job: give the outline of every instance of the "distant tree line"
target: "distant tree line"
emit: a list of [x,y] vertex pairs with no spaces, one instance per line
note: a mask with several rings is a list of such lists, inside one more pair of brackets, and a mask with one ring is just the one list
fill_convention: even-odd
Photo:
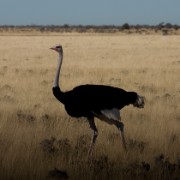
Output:
[[0,25],[0,31],[19,30],[23,31],[34,30],[42,32],[77,32],[81,33],[90,32],[109,33],[119,32],[123,31],[134,30],[137,32],[142,33],[144,29],[145,30],[153,30],[156,32],[160,30],[161,31],[165,33],[163,34],[169,34],[167,33],[171,30],[179,30],[180,28],[180,26],[175,24],[176,25],[174,25],[170,23],[163,23],[163,22],[157,25],[131,25],[127,23],[125,23],[122,25],[116,26],[118,25],[71,25],[67,24],[61,25],[20,25],[17,26],[13,25]]

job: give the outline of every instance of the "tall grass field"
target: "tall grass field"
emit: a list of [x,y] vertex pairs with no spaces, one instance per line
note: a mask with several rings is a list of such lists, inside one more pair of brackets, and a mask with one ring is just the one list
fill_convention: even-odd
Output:
[[[80,34],[76,33],[49,35],[15,35],[0,35],[0,180],[18,180],[23,179],[27,180],[56,179],[133,179],[159,179],[180,179],[180,35],[170,35],[164,36],[160,34],[153,35],[123,34]],[[72,90],[76,85],[87,84],[98,84],[114,86],[130,91],[134,91],[141,95],[145,96],[145,107],[141,109],[136,108],[131,105],[121,110],[121,117],[125,127],[125,134],[127,142],[127,153],[123,150],[117,128],[99,120],[95,119],[99,134],[91,159],[87,160],[88,149],[91,142],[92,133],[86,118],[77,119],[68,116],[62,104],[57,101],[51,92],[57,64],[57,54],[48,48],[61,43],[64,51],[64,57],[60,77],[60,86],[63,91]]]

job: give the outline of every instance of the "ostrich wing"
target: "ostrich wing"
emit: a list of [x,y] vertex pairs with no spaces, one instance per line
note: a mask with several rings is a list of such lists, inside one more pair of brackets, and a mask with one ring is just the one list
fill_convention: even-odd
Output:
[[67,103],[69,104],[73,104],[77,106],[83,108],[81,109],[86,109],[90,111],[95,111],[95,112],[107,109],[110,109],[108,110],[115,108],[120,109],[129,104],[128,99],[126,99],[126,96],[127,92],[122,89],[108,86],[98,85],[82,85],[75,88],[71,91],[67,92]]

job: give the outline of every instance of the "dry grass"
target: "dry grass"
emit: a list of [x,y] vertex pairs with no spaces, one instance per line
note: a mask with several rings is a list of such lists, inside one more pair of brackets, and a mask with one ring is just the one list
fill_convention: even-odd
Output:
[[[0,179],[44,179],[52,177],[59,178],[67,178],[56,169],[65,170],[71,179],[131,179],[131,176],[135,179],[178,179],[180,168],[180,85],[179,81],[180,69],[180,36],[142,35],[85,35],[65,34],[61,36],[0,36],[0,137]],[[144,109],[139,109],[129,106],[121,111],[122,119],[125,125],[126,136],[128,143],[128,153],[123,152],[119,139],[117,129],[100,121],[96,120],[99,134],[94,152],[94,157],[90,163],[86,161],[88,147],[90,142],[91,132],[85,119],[74,119],[69,117],[64,110],[63,106],[53,97],[51,89],[57,62],[57,55],[48,49],[59,42],[64,46],[64,61],[61,73],[60,83],[63,90],[68,90],[77,85],[89,83],[111,85],[138,92],[146,97],[146,104]]]

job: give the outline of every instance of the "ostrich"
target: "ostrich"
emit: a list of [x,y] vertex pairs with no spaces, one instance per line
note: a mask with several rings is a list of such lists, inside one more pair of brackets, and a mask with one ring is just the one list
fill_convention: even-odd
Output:
[[127,149],[124,134],[124,126],[122,122],[121,123],[120,111],[123,107],[131,104],[139,108],[144,108],[144,97],[140,96],[135,92],[126,92],[125,90],[115,87],[108,86],[102,85],[93,85],[89,84],[83,85],[78,86],[71,90],[66,92],[62,92],[59,86],[59,79],[61,67],[63,59],[63,49],[61,45],[56,46],[49,49],[51,49],[56,51],[59,55],[57,68],[54,81],[53,88],[52,88],[54,96],[64,105],[66,111],[70,116],[78,118],[81,117],[86,117],[89,123],[91,129],[93,130],[92,141],[90,145],[88,153],[88,157],[92,154],[92,150],[95,144],[98,133],[94,120],[95,117],[111,125],[115,125],[118,129],[120,134],[120,139],[122,139],[122,145],[125,150]]

